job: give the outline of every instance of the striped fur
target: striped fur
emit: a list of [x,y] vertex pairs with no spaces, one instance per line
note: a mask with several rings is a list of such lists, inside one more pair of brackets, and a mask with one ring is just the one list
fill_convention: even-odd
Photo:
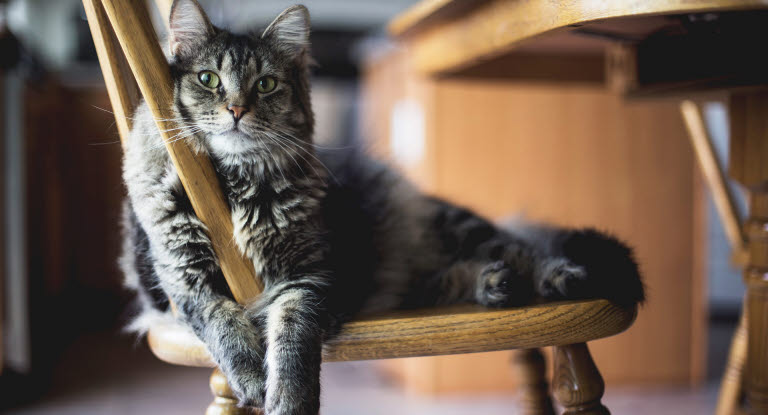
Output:
[[[175,83],[175,109],[181,129],[175,135],[211,156],[231,208],[235,242],[264,279],[265,291],[257,301],[244,307],[234,302],[222,276],[204,225],[197,219],[170,162],[146,104],[139,107],[125,153],[123,174],[130,198],[125,217],[125,247],[121,263],[128,287],[135,290],[145,315],[168,313],[168,297],[178,306],[179,316],[206,345],[243,404],[265,407],[267,414],[317,414],[319,406],[321,346],[346,321],[360,312],[464,302],[496,307],[528,304],[537,296],[552,299],[604,297],[628,306],[643,300],[643,288],[629,248],[609,236],[590,230],[573,231],[525,224],[501,228],[464,209],[422,194],[392,170],[354,151],[315,151],[312,144],[313,122],[307,74],[309,17],[305,8],[297,5],[285,11],[262,34],[234,35],[212,26],[195,0],[176,0],[172,8],[170,62]],[[203,69],[216,72],[222,84],[214,89],[203,86],[197,76]],[[278,79],[274,92],[258,93],[254,84],[265,75]],[[227,110],[228,104],[249,108],[238,121]]]

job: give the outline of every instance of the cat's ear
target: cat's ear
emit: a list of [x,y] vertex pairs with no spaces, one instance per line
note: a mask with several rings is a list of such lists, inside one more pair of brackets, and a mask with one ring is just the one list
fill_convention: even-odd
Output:
[[275,40],[279,48],[283,49],[295,58],[306,58],[306,53],[309,49],[310,18],[309,13],[306,7],[302,5],[294,5],[285,10],[266,28],[261,37],[264,38],[270,37]]
[[215,30],[201,6],[196,0],[174,0],[171,8],[169,20],[169,36],[170,50],[172,55],[176,55],[193,51],[196,46],[205,41],[215,34]]

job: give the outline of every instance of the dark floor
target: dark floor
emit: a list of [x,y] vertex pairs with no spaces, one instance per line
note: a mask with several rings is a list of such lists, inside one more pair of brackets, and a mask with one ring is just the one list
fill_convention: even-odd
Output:
[[[10,410],[9,414],[22,415],[54,414],[63,415],[89,415],[94,414],[131,415],[160,413],[170,415],[203,413],[211,398],[207,384],[210,370],[172,366],[156,360],[143,344],[134,346],[130,338],[111,334],[95,334],[82,337],[66,351],[56,372],[50,391],[40,400],[32,404]],[[358,414],[447,415],[468,413],[490,415],[515,413],[517,407],[513,397],[506,396],[418,398],[405,394],[377,372],[370,362],[325,364],[323,376],[323,414]],[[727,349],[733,323],[721,321],[712,325],[710,347],[711,379],[705,387],[694,389],[684,387],[674,388],[646,388],[608,387],[604,402],[615,414],[644,414],[671,415],[712,413],[715,404],[718,378]]]

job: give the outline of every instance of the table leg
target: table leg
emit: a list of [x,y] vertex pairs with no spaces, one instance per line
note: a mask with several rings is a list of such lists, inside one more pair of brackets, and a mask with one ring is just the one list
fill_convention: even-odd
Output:
[[744,370],[745,375],[746,409],[748,414],[768,414],[768,408],[768,193],[752,194],[752,210],[760,212],[758,217],[756,213],[751,213],[751,220],[749,224],[750,252],[749,266],[745,271],[744,277],[747,288],[746,302],[747,324],[747,362]]
[[750,209],[747,230],[749,258],[744,273],[744,278],[747,288],[745,303],[747,327],[747,353],[744,371],[744,386],[746,397],[746,413],[755,415],[768,413],[768,91],[732,95],[730,102],[731,131],[730,154],[730,174],[750,191]]

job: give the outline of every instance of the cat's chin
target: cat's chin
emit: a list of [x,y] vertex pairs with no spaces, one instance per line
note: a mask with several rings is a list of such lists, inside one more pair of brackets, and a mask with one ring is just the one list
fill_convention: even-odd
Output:
[[220,134],[210,135],[208,140],[210,149],[213,153],[230,157],[240,154],[247,154],[257,150],[259,146],[257,141],[247,134],[241,131],[235,129]]

